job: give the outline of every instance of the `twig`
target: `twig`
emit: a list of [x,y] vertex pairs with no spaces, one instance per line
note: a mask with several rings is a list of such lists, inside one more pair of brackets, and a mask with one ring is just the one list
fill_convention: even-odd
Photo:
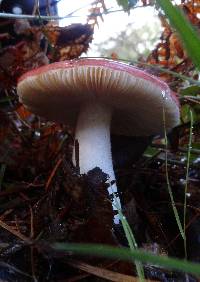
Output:
[[34,223],[33,210],[31,206],[29,206],[30,212],[30,227],[31,225],[30,238],[32,238],[33,240],[34,236]]
[[36,20],[48,20],[46,21],[60,20],[66,18],[77,17],[75,16],[69,16],[67,15],[63,17],[55,16],[45,16],[33,15],[21,14],[23,15],[18,14],[6,13],[0,13],[0,18],[15,19],[19,19]]
[[48,191],[48,189],[53,178],[58,168],[62,162],[63,160],[63,158],[60,158],[57,162],[50,175],[45,186],[45,190]]
[[[118,282],[124,281],[125,282],[138,282],[139,280],[139,278],[115,272],[107,269],[94,266],[82,262],[76,261],[69,261],[68,264],[74,267],[82,270],[86,272],[94,275],[98,277],[105,278],[106,280]],[[155,282],[155,280],[153,280],[145,279],[146,282],[148,281]]]
[[50,1],[48,0],[46,0],[46,7],[47,15],[50,16],[51,16],[50,3]]
[[[182,234],[178,233],[177,234],[168,244],[166,248],[168,249],[180,236]],[[190,226],[199,216],[199,214],[196,214],[188,223],[185,228],[186,231]]]
[[31,263],[31,267],[32,277],[34,282],[37,282],[38,280],[36,276],[35,259],[34,261],[34,248],[32,245],[30,249]]
[[6,168],[6,164],[2,164],[0,170],[0,190],[1,192],[1,188],[4,176]]
[[200,98],[198,97],[192,97],[186,96],[188,97],[185,96],[182,98],[193,103],[198,104],[200,105],[200,101],[199,100]]
[[13,209],[9,209],[7,210],[0,216],[0,220],[4,220],[6,216],[10,214],[11,212],[12,214]]
[[[12,265],[5,262],[2,262],[1,260],[0,264],[1,268],[8,268],[8,271],[11,272],[15,273],[15,272],[27,277],[32,278],[32,276],[27,273],[24,272],[17,268]],[[6,281],[4,280],[0,280],[1,281]]]
[[[23,15],[18,14],[6,13],[0,13],[0,18],[20,19],[35,20],[43,20],[47,21],[60,20],[68,18],[78,18],[81,16],[77,16],[73,15],[73,12],[70,13],[62,17],[58,16],[53,16],[33,15],[21,14]],[[124,10],[122,9],[118,9],[116,10],[109,10],[99,13],[92,13],[89,15],[87,16],[92,16],[96,17],[113,13],[120,12],[124,12]],[[131,10],[133,9],[145,7],[143,6],[139,6],[131,8]]]
[[29,238],[19,232],[15,230],[11,227],[7,225],[7,224],[0,220],[0,226],[11,233],[12,234],[14,235],[23,241],[29,244],[33,243],[32,242]]
[[179,97],[182,99],[191,99],[195,100],[200,101],[200,96],[193,96],[186,95]]
[[39,16],[39,2],[40,1],[36,0],[34,1],[34,5],[33,9],[32,14],[35,15],[38,13]]

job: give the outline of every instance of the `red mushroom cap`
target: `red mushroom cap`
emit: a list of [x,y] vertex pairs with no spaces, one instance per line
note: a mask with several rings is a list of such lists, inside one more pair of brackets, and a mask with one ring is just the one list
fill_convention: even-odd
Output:
[[163,133],[163,108],[165,109],[166,121],[166,130],[168,131],[179,123],[179,102],[175,95],[170,89],[166,83],[154,76],[140,69],[121,62],[104,59],[93,59],[87,58],[53,63],[25,73],[19,80],[17,90],[21,101],[28,109],[34,113],[55,121],[63,122],[75,126],[78,113],[81,105],[90,101],[96,101],[111,107],[112,111],[111,132],[118,134],[130,136],[135,135],[157,135]]

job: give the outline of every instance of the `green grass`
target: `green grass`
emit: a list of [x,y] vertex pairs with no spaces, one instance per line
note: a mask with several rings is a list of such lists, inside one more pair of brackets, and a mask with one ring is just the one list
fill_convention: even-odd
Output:
[[135,260],[145,263],[149,263],[161,266],[170,269],[197,275],[195,276],[200,277],[200,264],[189,262],[189,261],[172,258],[165,256],[158,256],[151,253],[140,250],[131,250],[127,248],[122,248],[109,246],[98,244],[84,244],[62,243],[56,243],[52,245],[54,250],[68,252],[75,255],[88,255],[100,257],[106,257],[112,259],[119,259],[125,261],[131,262]]
[[157,4],[161,7],[165,14],[168,18],[172,27],[177,31],[182,42],[186,50],[188,55],[191,59],[196,67],[200,70],[200,53],[199,55],[200,38],[196,29],[189,21],[186,17],[182,10],[176,6],[174,6],[170,0],[156,0]]
[[[200,38],[198,33],[196,29],[189,21],[186,16],[181,9],[176,6],[174,6],[170,0],[156,0],[157,4],[161,7],[165,14],[168,18],[172,27],[177,31],[182,42],[188,54],[196,68],[200,71],[200,55],[199,51],[200,45]],[[193,117],[193,113],[191,109],[189,109],[190,123],[190,129],[188,149],[187,156],[186,179],[185,189],[184,194],[184,202],[183,223],[183,227],[182,225],[176,208],[171,189],[170,185],[169,180],[167,165],[167,142],[166,129],[165,131],[166,153],[166,176],[168,189],[174,213],[179,230],[184,241],[185,258],[187,258],[187,254],[186,235],[185,236],[186,228],[187,195],[189,175],[190,158],[191,154],[192,134],[193,124],[194,120]],[[165,113],[164,115],[163,115],[165,120]],[[191,90],[194,91],[194,89]]]
[[163,114],[164,132],[164,136],[166,148],[165,153],[165,170],[167,186],[170,197],[171,202],[174,214],[179,230],[184,242],[184,246],[185,258],[187,258],[187,249],[186,228],[186,221],[187,201],[187,194],[189,177],[190,159],[191,156],[192,134],[194,120],[193,119],[193,113],[191,109],[189,109],[190,129],[189,135],[189,139],[187,155],[186,177],[186,180],[184,194],[184,202],[183,207],[184,205],[183,218],[183,224],[181,224],[180,218],[176,207],[171,187],[169,178],[168,167],[168,156],[167,152],[168,148],[168,142],[166,130],[166,126],[165,111],[163,106]]
[[177,208],[176,207],[172,191],[170,183],[169,175],[168,170],[168,141],[166,129],[166,122],[165,109],[163,105],[163,122],[164,132],[165,146],[165,169],[166,181],[169,194],[171,202],[172,207],[177,224],[181,235],[184,241],[184,243],[186,239],[184,230],[182,225],[180,219]]
[[[194,122],[193,117],[193,113],[191,109],[189,109],[190,125],[189,140],[188,147],[187,158],[186,175],[186,179],[184,195],[184,212],[183,221],[183,225],[184,235],[186,231],[186,221],[187,203],[187,193],[188,189],[189,173],[190,164],[191,152],[192,144],[193,124]],[[187,258],[187,254],[186,235],[184,239],[184,244],[185,258]]]
[[[121,210],[120,204],[119,204],[116,196],[114,192],[113,193],[115,201],[115,205],[118,211],[119,216],[121,221],[124,232],[129,245],[130,250],[133,251],[138,249],[138,246],[133,233],[128,222],[126,218],[123,214]],[[137,261],[135,261],[136,270],[140,281],[143,282],[145,277],[144,276],[144,272],[143,267],[141,263]]]

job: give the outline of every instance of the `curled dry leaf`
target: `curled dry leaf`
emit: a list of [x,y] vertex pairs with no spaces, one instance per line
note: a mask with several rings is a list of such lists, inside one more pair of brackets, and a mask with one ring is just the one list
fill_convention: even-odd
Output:
[[93,37],[93,26],[88,24],[83,25],[81,24],[74,24],[64,27],[60,27],[56,25],[49,24],[43,25],[32,25],[28,20],[22,19],[24,20],[18,20],[5,22],[4,29],[10,31],[1,33],[0,34],[2,48],[0,50],[0,87],[2,89],[2,94],[5,95],[5,91],[11,92],[11,89],[15,88],[19,76],[31,69],[36,68],[39,66],[48,64],[49,62],[60,61],[70,59],[77,58],[84,52],[86,52]]
[[99,19],[100,17],[101,21],[104,21],[102,13],[106,12],[107,10],[104,0],[96,0],[90,5],[92,5],[90,9],[89,10],[89,15],[87,19],[87,23],[91,24],[94,28],[95,25],[99,26],[98,18]]
[[[191,61],[186,53],[177,33],[173,30],[171,28],[167,19],[161,14],[159,15],[163,29],[163,31],[160,38],[160,42],[156,46],[155,48],[149,56],[147,62],[151,64],[157,64],[162,66],[166,68],[191,77],[191,76],[195,79],[199,79],[195,76],[194,67]],[[183,10],[190,21],[197,29],[200,29],[199,8],[199,0],[189,1],[183,0],[179,7]],[[159,74],[166,82],[173,82],[173,86],[176,91],[179,85],[180,86],[179,80],[171,75],[163,72]]]

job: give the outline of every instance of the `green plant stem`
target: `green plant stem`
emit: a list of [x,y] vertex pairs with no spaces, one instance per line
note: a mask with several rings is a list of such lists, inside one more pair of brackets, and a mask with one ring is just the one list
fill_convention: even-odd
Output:
[[170,0],[156,0],[157,4],[162,8],[165,14],[168,18],[172,27],[174,27],[178,33],[185,48],[188,54],[197,68],[200,69],[200,58],[199,54],[200,38],[196,29],[194,28],[181,9],[174,5],[172,3]]
[[175,203],[171,187],[169,178],[168,167],[168,142],[166,130],[166,123],[165,110],[163,106],[163,114],[164,132],[164,136],[166,148],[165,151],[165,170],[167,186],[171,202],[173,211],[175,216],[176,221],[180,232],[183,239],[185,242],[185,235],[184,230],[181,223],[177,209]]
[[[191,109],[189,109],[190,121],[190,126],[189,139],[187,155],[187,159],[186,174],[186,179],[184,195],[184,218],[183,223],[184,221],[184,228],[183,226],[184,232],[185,235],[186,233],[186,221],[187,203],[187,193],[188,189],[189,175],[190,161],[192,141],[192,134],[194,120],[193,119],[193,113]],[[187,258],[187,254],[186,235],[185,236],[184,244],[185,258]]]
[[[132,231],[128,222],[126,218],[123,214],[122,212],[116,196],[114,192],[113,193],[115,201],[115,205],[118,211],[119,216],[121,221],[124,232],[130,248],[130,250],[133,250],[138,249],[138,246]],[[139,280],[142,282],[144,282],[144,272],[143,267],[141,263],[137,261],[135,261],[136,270],[138,274]]]
[[189,261],[172,258],[165,256],[158,256],[151,253],[140,250],[131,250],[127,248],[120,248],[103,245],[93,244],[80,244],[56,243],[52,245],[53,249],[80,255],[89,255],[101,257],[105,257],[115,259],[120,259],[126,261],[132,262],[134,259],[141,262],[145,263],[149,263],[157,265],[170,269],[178,270],[179,271],[196,275],[200,277],[200,264],[189,262]]

